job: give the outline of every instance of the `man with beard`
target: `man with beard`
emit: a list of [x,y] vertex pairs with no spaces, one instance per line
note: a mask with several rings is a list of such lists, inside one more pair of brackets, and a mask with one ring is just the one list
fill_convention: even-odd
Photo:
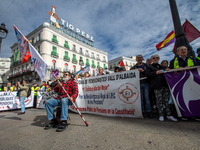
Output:
[[[60,132],[61,132],[65,130],[68,124],[67,124],[68,106],[73,104],[71,103],[74,102],[78,95],[78,88],[77,84],[73,78],[71,78],[71,73],[68,71],[64,73],[63,81],[58,83],[54,89],[54,91],[58,93],[58,96],[54,99],[50,99],[46,101],[45,106],[46,104],[47,116],[48,120],[52,120],[50,122],[45,128],[47,130],[53,127],[53,128],[56,127],[58,125],[57,130],[55,131]],[[61,114],[60,118],[61,122],[59,125],[55,118],[54,113],[54,107],[57,107],[55,106],[60,106],[61,110]],[[64,89],[65,89],[67,93],[65,93]],[[69,94],[70,97],[68,97]],[[68,92],[68,95],[67,94]]]

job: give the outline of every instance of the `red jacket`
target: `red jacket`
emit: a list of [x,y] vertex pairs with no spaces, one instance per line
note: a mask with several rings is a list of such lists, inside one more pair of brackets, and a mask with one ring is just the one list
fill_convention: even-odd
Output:
[[63,80],[62,83],[61,81],[62,87],[59,88],[56,84],[56,88],[55,86],[54,91],[58,93],[58,96],[54,99],[59,99],[63,98],[68,97],[64,90],[63,91],[63,87],[69,95],[69,96],[73,98],[74,102],[75,100],[78,96],[78,88],[77,84],[74,79],[70,78],[72,79],[69,79],[65,84]]

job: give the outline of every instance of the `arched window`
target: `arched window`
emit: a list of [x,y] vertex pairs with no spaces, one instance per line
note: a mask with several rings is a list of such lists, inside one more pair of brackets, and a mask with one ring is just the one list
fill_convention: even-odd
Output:
[[93,74],[94,77],[95,75],[95,70],[92,70]]
[[76,67],[77,66],[73,65],[73,73],[76,73]]
[[66,62],[64,66],[64,71],[69,71],[68,68],[68,64]]

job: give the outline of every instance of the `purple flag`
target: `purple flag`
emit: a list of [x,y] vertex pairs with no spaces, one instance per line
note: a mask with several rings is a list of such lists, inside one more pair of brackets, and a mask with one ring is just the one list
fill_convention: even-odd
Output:
[[194,69],[176,72],[169,72],[164,74],[171,90],[172,96],[174,100],[177,112],[179,117],[189,117],[200,116],[200,68],[196,68]]
[[56,80],[56,78],[59,74],[58,70],[56,69],[52,74],[52,75]]

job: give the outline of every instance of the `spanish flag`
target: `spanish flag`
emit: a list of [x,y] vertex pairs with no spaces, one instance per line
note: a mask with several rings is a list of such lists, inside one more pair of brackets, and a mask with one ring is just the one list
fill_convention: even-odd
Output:
[[156,45],[156,47],[158,51],[165,47],[166,47],[171,44],[175,42],[176,38],[175,40],[175,32],[173,31],[171,31],[164,40]]

